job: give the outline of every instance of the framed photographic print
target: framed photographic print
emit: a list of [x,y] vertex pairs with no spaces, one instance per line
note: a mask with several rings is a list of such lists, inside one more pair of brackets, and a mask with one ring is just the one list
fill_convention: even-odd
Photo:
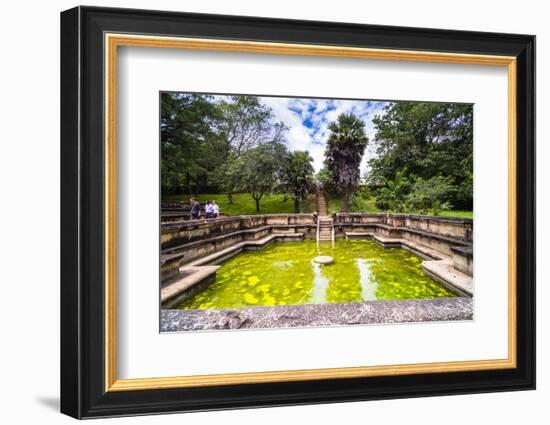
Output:
[[535,269],[534,36],[121,9],[78,7],[61,13],[61,189],[62,193],[61,370],[61,412],[81,418],[531,389],[535,387]]

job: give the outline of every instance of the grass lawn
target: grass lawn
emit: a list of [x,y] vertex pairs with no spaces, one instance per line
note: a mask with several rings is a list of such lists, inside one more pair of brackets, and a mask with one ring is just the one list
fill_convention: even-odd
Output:
[[[294,213],[293,201],[290,197],[279,194],[265,195],[260,202],[260,212],[256,211],[255,201],[250,194],[244,193],[233,194],[233,203],[229,204],[227,195],[223,194],[202,194],[197,197],[198,201],[202,204],[207,200],[216,201],[220,207],[220,213],[227,215],[283,214]],[[384,212],[375,207],[375,199],[371,198],[362,200],[360,205],[352,205],[351,212],[364,212],[369,213]],[[340,211],[342,203],[341,197],[332,196],[327,194],[327,203],[329,214]],[[311,213],[316,211],[316,204],[315,195],[310,195],[309,198],[301,203],[301,213]],[[442,211],[439,216],[473,219],[473,211]],[[192,195],[175,195],[166,197],[165,200],[170,201],[187,201]]]
[[451,210],[449,211],[443,211],[438,215],[445,217],[464,218],[469,219],[473,219],[473,211],[467,211]]
[[[277,214],[294,213],[294,207],[293,201],[290,197],[279,194],[264,195],[260,202],[260,207],[261,211],[257,213],[255,202],[251,195],[246,193],[233,194],[233,203],[229,204],[227,195],[223,194],[201,194],[196,198],[202,205],[206,200],[215,201],[220,206],[220,214],[231,215]],[[315,211],[315,197],[313,194],[308,200],[302,203],[301,208],[302,212],[310,213]],[[185,201],[194,196],[188,195],[177,195],[164,198],[169,201]]]

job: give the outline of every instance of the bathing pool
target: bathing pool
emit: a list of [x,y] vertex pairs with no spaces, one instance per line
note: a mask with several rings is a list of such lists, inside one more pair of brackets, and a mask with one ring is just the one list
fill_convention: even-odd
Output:
[[[236,309],[253,306],[316,304],[369,301],[396,299],[421,299],[445,297],[456,297],[454,293],[426,275],[421,268],[422,258],[400,248],[383,248],[370,240],[340,240],[318,244],[314,241],[306,240],[299,242],[276,242],[260,250],[243,252],[224,262],[217,272],[215,280],[203,291],[189,298],[177,307],[181,309]],[[331,264],[322,266],[312,261],[318,255],[332,256],[335,261]]]

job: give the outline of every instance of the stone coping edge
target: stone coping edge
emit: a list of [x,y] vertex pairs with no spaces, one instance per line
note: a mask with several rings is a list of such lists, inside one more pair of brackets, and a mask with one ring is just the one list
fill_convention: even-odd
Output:
[[173,227],[191,227],[201,225],[216,223],[224,223],[243,220],[261,220],[266,218],[299,217],[314,217],[317,215],[313,213],[302,213],[298,214],[268,214],[227,216],[216,218],[202,218],[194,220],[186,220],[167,222],[161,222],[161,231],[171,231]]
[[[289,214],[271,214],[243,215],[227,216],[209,219],[203,218],[195,220],[187,220],[164,222],[161,223],[161,231],[167,232],[172,231],[174,227],[178,227],[195,226],[203,224],[220,223],[228,222],[245,219],[251,220],[253,219],[260,220],[264,218],[299,217],[316,217],[317,213],[305,213],[295,214],[291,213]],[[433,221],[450,222],[462,224],[473,224],[473,219],[457,217],[431,216],[424,215],[408,214],[376,213],[334,213],[331,215],[337,218],[356,217],[384,217],[407,218],[416,219],[424,221]],[[344,221],[335,221],[335,224],[351,224]]]
[[416,214],[394,213],[362,213],[334,213],[336,217],[351,217],[374,216],[372,217],[380,216],[384,216],[400,218],[410,218],[422,220],[428,220],[448,222],[465,223],[473,223],[474,220],[472,219],[460,217],[434,216]]
[[428,299],[368,301],[353,303],[318,304],[257,307],[247,307],[240,309],[202,310],[190,310],[162,309],[160,317],[160,332],[197,331],[213,331],[218,330],[290,328],[297,327],[320,327],[379,324],[443,321],[458,321],[473,320],[473,299],[457,297]]

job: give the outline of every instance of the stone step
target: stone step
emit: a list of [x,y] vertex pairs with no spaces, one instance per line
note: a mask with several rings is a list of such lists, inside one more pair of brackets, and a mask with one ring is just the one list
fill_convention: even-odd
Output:
[[427,260],[422,262],[422,267],[425,273],[432,278],[445,286],[454,292],[459,292],[460,295],[473,296],[473,278],[470,276],[454,268],[452,262],[443,260]]
[[215,263],[221,259],[225,258],[229,255],[230,256],[234,253],[248,248],[257,249],[262,247],[274,240],[296,239],[300,240],[304,238],[304,233],[290,233],[282,232],[280,233],[273,233],[263,238],[243,241],[229,247],[192,261],[185,266],[201,266]]

